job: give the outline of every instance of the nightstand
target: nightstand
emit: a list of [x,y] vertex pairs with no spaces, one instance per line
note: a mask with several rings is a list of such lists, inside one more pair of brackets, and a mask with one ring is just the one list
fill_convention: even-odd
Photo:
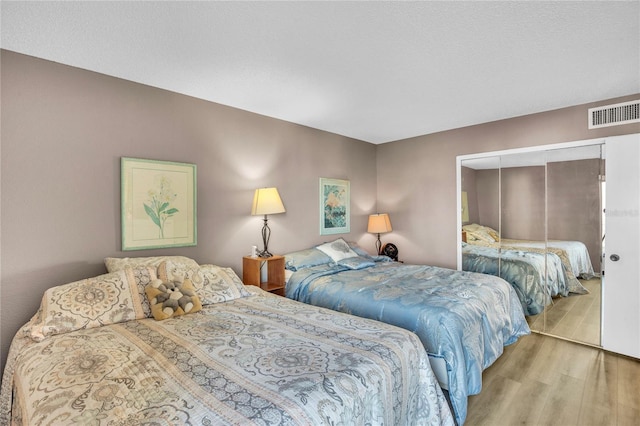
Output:
[[[285,260],[284,256],[275,255],[267,258],[255,257],[247,256],[243,257],[243,283],[246,285],[253,285],[258,286],[264,290],[284,297],[285,279]],[[261,268],[267,268],[267,281],[261,281]]]

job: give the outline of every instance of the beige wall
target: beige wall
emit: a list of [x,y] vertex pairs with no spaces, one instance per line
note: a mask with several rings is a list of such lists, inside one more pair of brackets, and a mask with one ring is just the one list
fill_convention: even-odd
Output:
[[383,235],[384,240],[396,242],[401,260],[413,263],[424,263],[452,268],[456,267],[457,222],[456,201],[456,156],[461,155],[598,138],[623,134],[640,133],[640,123],[589,130],[587,124],[587,110],[591,107],[630,100],[639,99],[640,93],[629,96],[583,105],[472,126],[379,145],[377,152],[377,205],[380,212],[389,213],[393,226],[393,233]]
[[[251,244],[261,246],[261,217],[249,216],[254,189],[263,186],[277,186],[288,211],[270,218],[272,233],[269,249],[276,254],[301,249],[337,236],[319,236],[318,177],[349,179],[351,184],[351,233],[339,235],[374,250],[374,236],[366,233],[367,216],[375,210],[375,145],[142,85],[2,50],[1,57],[2,120],[1,195],[2,205],[1,220],[2,249],[0,287],[2,366],[11,337],[35,312],[45,288],[105,273],[103,258],[109,256],[150,256],[160,254],[179,254],[193,257],[199,262],[231,266],[241,275],[241,258],[250,252]],[[122,156],[193,163],[197,165],[197,207],[198,247],[128,252],[120,251],[120,160]]]

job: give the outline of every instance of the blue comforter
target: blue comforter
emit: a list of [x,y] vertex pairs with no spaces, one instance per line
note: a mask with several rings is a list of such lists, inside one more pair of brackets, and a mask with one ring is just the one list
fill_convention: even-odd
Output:
[[[554,253],[546,253],[546,265],[545,261],[545,254],[518,250],[499,250],[495,248],[463,243],[462,258],[462,270],[470,271],[499,276],[511,284],[515,290],[522,304],[525,315],[535,315],[541,313],[551,301],[553,296],[567,296],[571,289],[572,285],[564,269],[561,259]],[[574,286],[582,287],[576,278]]]
[[413,331],[419,336],[429,355],[445,359],[448,368],[449,392],[457,423],[463,425],[467,412],[467,396],[479,393],[482,386],[482,371],[493,363],[503,352],[503,347],[516,341],[519,337],[530,333],[520,302],[512,287],[502,279],[493,276],[428,266],[406,265],[395,262],[377,262],[374,266],[355,270],[331,263],[303,269],[293,273],[286,286],[286,296],[295,300],[385,322]]

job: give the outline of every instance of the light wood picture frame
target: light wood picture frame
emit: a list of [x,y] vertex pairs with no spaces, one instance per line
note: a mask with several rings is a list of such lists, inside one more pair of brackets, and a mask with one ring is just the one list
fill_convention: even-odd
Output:
[[122,250],[137,250],[189,246],[197,246],[197,205],[196,164],[121,157],[121,210]]

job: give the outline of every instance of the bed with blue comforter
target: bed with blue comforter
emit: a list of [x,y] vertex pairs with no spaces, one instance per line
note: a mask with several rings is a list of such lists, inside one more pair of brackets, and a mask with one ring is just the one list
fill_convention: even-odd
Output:
[[[395,262],[384,256],[370,256],[358,249],[356,255],[337,260],[317,253],[319,247],[285,255],[287,268],[292,272],[286,284],[286,296],[298,301],[380,321],[405,328],[417,334],[431,357],[444,359],[447,367],[449,393],[457,424],[464,424],[467,412],[467,396],[479,393],[482,386],[482,371],[491,365],[503,352],[504,346],[514,343],[519,337],[530,333],[519,299],[511,285],[498,277],[423,265],[407,265]],[[351,244],[352,250],[358,248]]]
[[568,296],[569,293],[584,294],[588,292],[573,274],[569,273],[559,256],[553,252],[541,253],[533,251],[499,248],[466,243],[462,242],[462,270],[498,276],[510,283],[516,292],[522,304],[525,315],[535,315],[540,313],[552,302],[552,298],[558,296]]

